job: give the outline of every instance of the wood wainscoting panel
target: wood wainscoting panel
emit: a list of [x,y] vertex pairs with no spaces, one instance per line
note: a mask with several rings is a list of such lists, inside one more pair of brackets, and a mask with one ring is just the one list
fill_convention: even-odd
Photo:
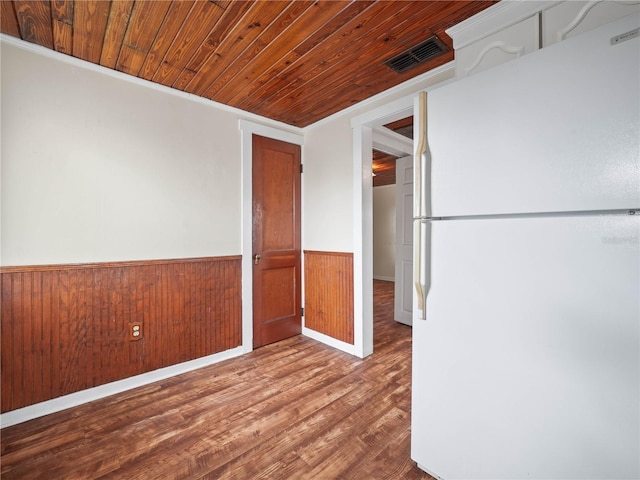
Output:
[[310,251],[304,251],[305,295],[305,326],[313,330],[350,344],[354,344],[354,319],[353,306],[354,302],[353,269],[353,253]]
[[[234,348],[241,344],[241,256],[106,263],[99,264],[4,267],[0,268],[1,280],[1,411],[5,412],[82,390]],[[133,336],[133,325],[139,325],[140,336]]]

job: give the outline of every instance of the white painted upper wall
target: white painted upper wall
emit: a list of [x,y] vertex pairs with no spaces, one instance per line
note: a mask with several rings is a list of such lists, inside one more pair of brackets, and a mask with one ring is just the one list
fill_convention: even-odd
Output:
[[392,184],[373,188],[373,278],[378,279],[391,281],[395,280],[396,227],[396,186]]
[[[1,231],[0,264],[5,266],[200,257],[241,254],[242,179],[240,117],[255,121],[258,116],[162,88],[35,46],[3,37],[1,63]],[[303,249],[353,253],[354,209],[353,149],[351,119],[453,77],[453,67],[414,79],[302,130],[258,118],[262,123],[304,135]]]
[[55,54],[51,55],[3,41],[1,63],[1,236],[1,264],[6,266],[40,264],[75,263],[233,255],[241,254],[241,140],[238,118],[256,119],[251,114],[241,115],[194,97],[181,96],[99,71],[95,67],[85,68],[78,61]]
[[422,75],[312,125],[304,129],[305,146],[304,153],[305,173],[303,177],[305,202],[304,211],[304,249],[345,252],[354,252],[354,178],[353,139],[351,120],[378,109],[396,100],[416,95],[421,91],[430,89],[437,85],[453,79],[455,71],[452,63],[433,71]]
[[352,252],[353,210],[353,179],[351,152],[345,151],[351,148],[351,128],[347,116],[333,122],[305,131],[303,188],[304,196],[303,227],[304,250],[347,252]]

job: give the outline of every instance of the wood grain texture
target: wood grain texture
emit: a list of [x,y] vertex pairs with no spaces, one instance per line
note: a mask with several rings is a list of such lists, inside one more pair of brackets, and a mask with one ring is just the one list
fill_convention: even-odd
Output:
[[27,41],[41,45],[48,48],[53,48],[53,41],[51,21],[51,12],[49,2],[45,2],[34,0],[25,0],[18,2],[14,2],[17,17],[20,29],[21,38]]
[[[252,83],[238,100],[238,106],[249,104],[251,98],[261,99],[276,98],[277,93],[284,89],[288,90],[304,82],[302,76],[312,67],[320,62],[326,68],[327,60],[343,49],[352,39],[357,37],[360,30],[367,27],[367,25],[383,4],[364,1],[359,1],[349,5],[342,15],[335,17],[332,22],[331,29],[321,29],[306,39],[289,54],[273,65]],[[368,9],[365,15],[361,13]]]
[[65,479],[121,478],[136,479],[335,479],[399,480],[431,479],[410,460],[411,328],[393,321],[393,282],[374,281],[374,354],[362,360],[301,336],[263,347],[243,356],[2,430],[1,473],[5,480],[32,478]]
[[[339,13],[349,4],[328,0],[317,0],[305,11],[305,15],[298,16],[294,21],[281,24],[285,27],[281,34],[270,40],[258,54],[253,55],[249,61],[235,76],[242,78],[248,75],[254,76],[251,72],[262,72],[269,68],[273,65],[282,61],[286,63],[283,57],[295,52],[296,47],[305,41],[309,33],[317,30]],[[222,103],[230,102],[243,88],[237,81],[228,81],[219,89],[215,91],[215,98]],[[214,95],[210,89],[204,96]]]
[[104,41],[106,28],[110,13],[111,2],[96,0],[85,0],[78,2],[74,2],[73,37],[73,56],[97,64],[100,62],[102,51],[104,47]]
[[112,5],[105,33],[104,47],[101,53],[100,64],[109,68],[115,68],[123,45],[123,41],[129,22],[134,3],[133,0],[120,0]]
[[172,2],[164,21],[157,34],[156,39],[151,48],[140,71],[139,76],[150,81],[158,69],[169,49],[172,45],[175,37],[181,29],[186,18],[189,13],[194,7],[195,1],[189,0],[184,0],[176,2]]
[[[217,59],[222,57],[221,43],[226,40],[235,42],[242,38],[243,31],[236,33],[232,31],[238,26],[246,30],[246,21],[244,16],[247,11],[254,7],[266,4],[271,4],[274,2],[262,2],[258,3],[244,2],[231,2],[226,8],[207,39],[192,55],[189,61],[178,78],[173,84],[174,88],[181,90],[185,90],[186,85],[188,85],[196,73],[200,73],[205,62],[213,57]],[[250,28],[255,24],[250,21]]]
[[185,19],[182,28],[178,31],[158,69],[152,77],[152,81],[168,86],[172,85],[178,78],[183,69],[196,51],[206,40],[211,33],[213,28],[224,12],[224,9],[213,3],[200,1],[195,3]]
[[72,54],[73,48],[73,2],[69,0],[53,0],[50,2],[52,23],[52,30],[54,49],[59,52],[66,54]]
[[[303,127],[452,60],[451,41],[444,30],[494,4],[496,0],[416,1],[381,0],[236,0],[176,0],[52,0],[2,0],[1,32],[119,71],[293,125]],[[383,64],[386,60],[425,40],[435,33],[450,50],[444,54],[399,75]]]
[[304,251],[305,293],[305,326],[313,330],[350,344],[354,344],[354,320],[353,305],[354,301],[353,284],[353,254],[349,253],[309,251]]
[[0,30],[1,32],[14,37],[21,37],[20,29],[14,8],[12,2],[4,1],[0,1]]
[[237,58],[233,58],[230,66],[225,69],[223,75],[208,79],[205,84],[210,83],[209,87],[201,91],[200,95],[210,98],[218,98],[217,92],[226,87],[229,82],[238,77],[238,75],[253,59],[262,55],[275,39],[285,35],[285,31],[301,16],[305,14],[313,5],[312,1],[301,0],[292,3],[287,7],[277,17],[273,22],[266,23],[264,28],[261,28],[255,40],[245,47]]
[[[214,257],[197,259],[54,266],[5,267],[0,270],[2,288],[1,335],[2,413],[71,393],[233,348],[241,344],[241,306],[240,257]],[[140,321],[142,328],[141,340],[130,341],[130,325]]]
[[252,168],[252,183],[253,253],[260,257],[253,263],[253,344],[254,348],[299,334],[302,328],[301,307],[301,146],[255,135],[252,140],[253,149]]
[[[185,86],[185,90],[191,93],[201,94],[211,87],[217,82],[232,78],[227,69],[232,65],[237,65],[247,63],[243,60],[238,58],[255,40],[259,36],[272,24],[275,19],[282,16],[283,10],[280,4],[273,2],[259,2],[254,4],[241,20],[226,37],[218,39],[218,45],[212,53],[195,73],[189,83]],[[309,2],[299,2],[297,7],[303,10],[309,7]]]
[[[378,2],[375,7],[369,8],[339,30],[338,35],[317,48],[329,48],[326,52],[316,58],[313,51],[308,53],[306,61],[300,65],[292,79],[287,82],[286,95],[270,100],[278,105],[274,108],[286,115],[303,102],[309,104],[316,102],[320,97],[307,98],[304,92],[308,85],[314,85],[314,89],[321,84],[326,85],[333,93],[323,98],[323,105],[330,99],[335,99],[335,82],[346,77],[353,78],[363,72],[352,70],[350,66],[354,63],[364,64],[364,58],[367,58],[366,62],[375,65],[381,64],[396,53],[387,52],[388,45],[394,37],[388,34],[390,28],[396,28],[409,13],[414,2]],[[350,42],[357,41],[358,48],[354,49]],[[358,95],[355,89],[348,93],[352,96]],[[349,100],[349,106],[357,102]]]
[[136,2],[130,15],[126,31],[119,54],[117,64],[117,69],[122,72],[131,74],[137,76],[155,39],[157,32],[162,24],[169,9],[171,2],[164,0],[156,0],[153,2]]

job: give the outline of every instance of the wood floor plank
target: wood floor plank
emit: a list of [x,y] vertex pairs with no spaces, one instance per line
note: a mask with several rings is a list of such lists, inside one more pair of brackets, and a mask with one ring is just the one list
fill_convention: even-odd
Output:
[[[265,431],[261,440],[256,442],[252,447],[219,468],[208,473],[219,478],[223,478],[227,475],[237,475],[241,478],[251,478],[265,472],[271,471],[274,464],[280,464],[283,458],[292,452],[296,452],[296,456],[302,458],[301,452],[310,445],[317,436],[328,430],[337,423],[345,419],[353,411],[345,408],[349,397],[357,387],[344,384],[340,390],[333,390],[334,397],[327,398],[327,406],[320,408],[313,408],[311,414],[304,416],[304,412],[288,416],[288,424],[283,428]],[[281,474],[290,478],[300,473],[299,471],[289,472],[282,470]]]
[[393,282],[374,281],[374,354],[362,360],[301,336],[263,347],[247,355],[1,430],[1,477],[6,480],[38,478],[59,479],[253,479],[431,479],[410,460],[411,328],[393,321]]

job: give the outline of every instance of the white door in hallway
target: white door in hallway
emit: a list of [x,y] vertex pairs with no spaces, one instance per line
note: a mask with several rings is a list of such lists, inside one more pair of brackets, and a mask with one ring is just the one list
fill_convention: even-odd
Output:
[[412,310],[413,244],[413,159],[410,155],[396,160],[396,251],[395,272],[394,319],[403,324],[412,325]]

